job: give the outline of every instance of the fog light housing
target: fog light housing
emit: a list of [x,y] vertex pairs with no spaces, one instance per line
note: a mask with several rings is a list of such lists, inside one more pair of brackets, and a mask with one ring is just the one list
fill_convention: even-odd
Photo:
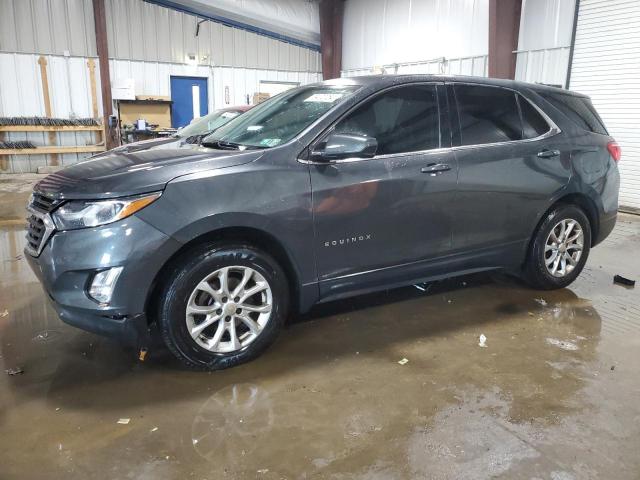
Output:
[[89,289],[87,293],[90,298],[100,304],[106,304],[110,302],[116,283],[124,267],[114,267],[96,273],[93,278]]

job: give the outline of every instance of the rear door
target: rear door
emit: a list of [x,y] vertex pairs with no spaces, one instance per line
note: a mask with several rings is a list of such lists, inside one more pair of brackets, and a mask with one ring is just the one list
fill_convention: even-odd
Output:
[[444,255],[451,250],[451,220],[450,209],[455,193],[457,170],[455,156],[450,148],[448,125],[441,125],[440,116],[447,116],[444,93],[439,99],[438,90],[444,91],[444,84],[422,83],[398,86],[379,93],[362,103],[337,122],[332,131],[340,133],[350,133],[377,138],[378,150],[375,158],[338,160],[333,163],[310,166],[316,239],[317,262],[322,295],[337,295],[344,291],[367,289],[383,281],[400,280],[401,275],[410,276],[411,264]]
[[540,214],[548,207],[550,199],[569,182],[570,174],[570,143],[559,132],[554,124],[541,110],[519,93],[506,88],[473,84],[454,83],[448,86],[452,100],[457,103],[458,118],[452,121],[460,127],[454,131],[455,149],[459,167],[458,188],[454,203],[453,247],[454,251],[475,252],[490,263],[503,265],[518,261]]

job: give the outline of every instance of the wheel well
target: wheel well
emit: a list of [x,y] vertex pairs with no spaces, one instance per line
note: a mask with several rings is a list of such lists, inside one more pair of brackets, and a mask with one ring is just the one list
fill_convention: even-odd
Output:
[[261,230],[249,227],[229,227],[209,232],[193,239],[181,247],[162,267],[155,277],[147,298],[145,310],[148,314],[148,324],[154,322],[157,314],[156,307],[152,300],[156,298],[164,284],[167,273],[177,266],[184,255],[193,248],[206,243],[219,242],[243,242],[259,249],[272,256],[285,271],[291,297],[291,311],[296,311],[298,307],[299,295],[300,291],[297,272],[292,261],[281,243],[273,236]]
[[549,207],[541,217],[531,238],[530,242],[532,242],[535,234],[537,232],[540,225],[544,220],[550,211],[559,205],[573,205],[579,207],[586,215],[590,225],[592,246],[596,239],[599,229],[599,225],[597,209],[593,201],[587,195],[576,193],[563,196]]
[[552,208],[559,204],[572,205],[578,206],[583,210],[589,221],[591,232],[591,239],[592,247],[598,235],[599,229],[599,219],[596,206],[593,201],[587,195],[574,193],[565,196],[555,202]]

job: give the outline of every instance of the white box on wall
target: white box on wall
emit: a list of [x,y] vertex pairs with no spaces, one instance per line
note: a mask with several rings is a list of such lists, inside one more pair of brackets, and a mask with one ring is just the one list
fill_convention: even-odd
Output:
[[135,91],[135,80],[132,78],[121,78],[113,81],[112,87],[112,98],[115,100],[136,100]]

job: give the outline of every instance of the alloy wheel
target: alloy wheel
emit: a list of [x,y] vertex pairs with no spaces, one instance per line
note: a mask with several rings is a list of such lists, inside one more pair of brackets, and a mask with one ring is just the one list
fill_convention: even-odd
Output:
[[581,257],[584,245],[584,234],[581,226],[576,220],[569,218],[560,221],[552,228],[545,243],[544,256],[545,264],[548,272],[555,277],[559,278],[564,277],[572,272],[578,264]]
[[200,347],[215,353],[227,353],[239,350],[249,345],[261,334],[270,319],[273,306],[273,297],[270,285],[260,273],[250,267],[242,266],[230,266],[218,269],[200,281],[192,292],[186,305],[186,324],[189,334]]

